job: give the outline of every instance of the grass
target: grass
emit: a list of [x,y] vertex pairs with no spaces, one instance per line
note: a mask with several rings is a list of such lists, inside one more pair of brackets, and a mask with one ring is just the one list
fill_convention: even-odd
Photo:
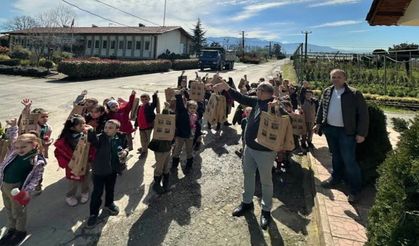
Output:
[[284,64],[282,67],[282,74],[284,79],[288,79],[293,84],[298,84],[298,80],[296,72],[292,63],[287,63],[289,64]]

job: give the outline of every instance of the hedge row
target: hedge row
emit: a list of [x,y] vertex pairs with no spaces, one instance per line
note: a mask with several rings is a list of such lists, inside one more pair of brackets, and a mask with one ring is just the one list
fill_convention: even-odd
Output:
[[100,59],[102,60],[90,59],[87,60],[83,59],[69,59],[61,62],[58,66],[57,70],[62,73],[66,74],[69,78],[103,78],[134,75],[149,73],[162,72],[166,72],[171,68],[172,64],[170,61],[166,60],[140,61],[124,61],[112,60]]
[[172,63],[172,69],[175,70],[182,70],[191,69],[195,69],[199,68],[199,60],[197,59],[180,59],[178,60],[174,60]]
[[18,66],[20,64],[20,60],[18,59],[9,59],[7,60],[2,60],[0,61],[0,65],[13,66]]
[[26,66],[28,67],[18,66],[12,66],[0,65],[0,74],[16,75],[29,76],[38,77],[42,77],[48,75],[49,72],[48,69],[39,67],[32,67]]

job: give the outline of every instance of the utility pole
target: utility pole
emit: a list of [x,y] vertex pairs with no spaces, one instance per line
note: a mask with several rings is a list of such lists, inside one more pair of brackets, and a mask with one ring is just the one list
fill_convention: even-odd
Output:
[[165,26],[166,12],[167,0],[165,0],[164,7],[164,11],[163,24],[163,28]]
[[305,52],[304,50],[305,54],[305,62],[307,61],[307,57],[308,45],[308,34],[310,34],[313,32],[309,31],[311,32],[306,31],[302,31],[302,34],[306,35],[305,36],[305,46],[304,44],[305,48]]
[[245,38],[244,40],[245,33],[246,32],[242,31],[242,56],[244,59],[245,49]]
[[269,56],[271,59],[272,53],[272,41],[269,41]]

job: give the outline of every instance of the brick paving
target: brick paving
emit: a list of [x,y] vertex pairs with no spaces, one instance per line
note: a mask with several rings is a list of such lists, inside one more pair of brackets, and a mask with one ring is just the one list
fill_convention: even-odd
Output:
[[[375,195],[375,190],[373,186],[368,186],[364,188],[360,195],[360,200],[356,205],[351,205],[347,200],[347,192],[343,186],[336,189],[325,189],[320,186],[321,182],[329,178],[332,170],[331,155],[329,151],[325,137],[313,136],[313,144],[317,147],[308,154],[310,164],[314,174],[315,204],[316,204],[318,225],[320,240],[322,245],[354,246],[363,245],[367,241],[366,230],[367,218],[368,212],[373,203]],[[392,130],[388,129],[390,133],[390,141],[394,147],[398,140],[398,134]]]

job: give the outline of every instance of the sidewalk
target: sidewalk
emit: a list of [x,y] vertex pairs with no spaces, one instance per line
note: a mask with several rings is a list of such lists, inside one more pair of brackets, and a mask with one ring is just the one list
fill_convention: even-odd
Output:
[[[317,147],[307,155],[314,174],[315,210],[315,214],[317,221],[321,245],[336,245],[340,246],[349,245],[354,246],[363,245],[367,241],[366,230],[368,212],[373,204],[375,197],[375,189],[373,185],[368,186],[363,189],[360,196],[360,201],[355,205],[351,205],[347,200],[347,192],[343,186],[336,189],[325,189],[320,186],[321,182],[329,178],[332,170],[331,158],[325,137],[320,137],[316,135],[313,138],[313,144]],[[394,147],[398,140],[398,134],[388,128],[390,133],[389,137]]]

